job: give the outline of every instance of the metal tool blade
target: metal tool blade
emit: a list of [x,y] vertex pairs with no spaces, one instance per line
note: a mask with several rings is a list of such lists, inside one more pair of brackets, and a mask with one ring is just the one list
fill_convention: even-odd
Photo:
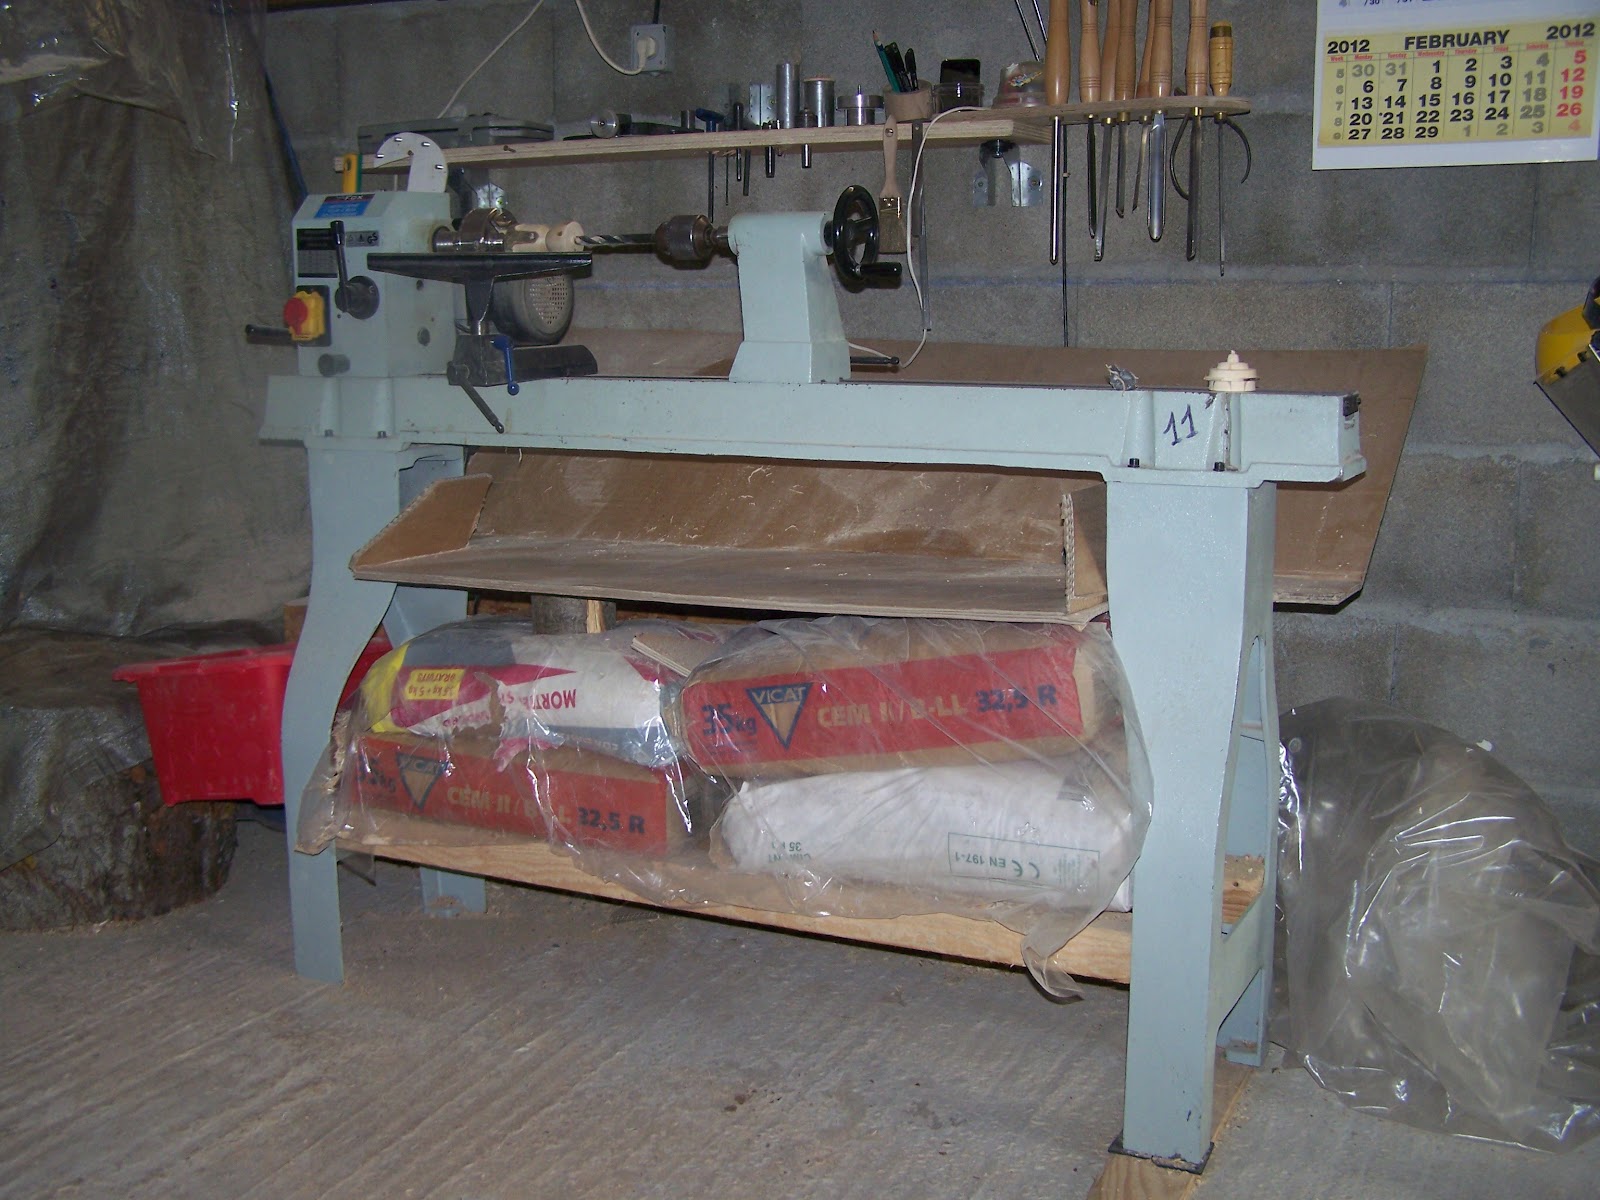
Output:
[[1098,223],[1095,232],[1095,260],[1099,261],[1103,259],[1107,221],[1110,203],[1109,188],[1111,171],[1110,160],[1112,143],[1114,139],[1108,122],[1107,134],[1101,145],[1101,153],[1099,183],[1100,188],[1097,212]]
[[1128,123],[1124,120],[1118,123],[1117,135],[1116,184],[1115,209],[1119,219],[1124,218],[1125,208],[1125,159],[1127,151],[1127,139]]
[[1224,139],[1219,128],[1216,140],[1217,170],[1216,176],[1218,219],[1218,249],[1219,277],[1225,277],[1226,245],[1224,191],[1225,184],[1224,163]]
[[1139,149],[1136,161],[1131,203],[1132,210],[1137,212],[1139,206],[1140,192],[1147,175],[1147,158],[1149,147],[1149,127],[1141,122],[1139,133]]
[[1164,219],[1166,176],[1166,130],[1164,113],[1158,112],[1153,116],[1148,132],[1148,153],[1149,172],[1147,180],[1147,214],[1149,238],[1153,241],[1160,241],[1164,231]]
[[1096,156],[1096,147],[1098,123],[1091,120],[1086,124],[1087,134],[1086,155],[1087,209],[1090,240],[1097,240],[1099,202],[1097,184],[1098,174]]
[[1066,140],[1065,125],[1060,115],[1052,118],[1050,202],[1049,260],[1053,265],[1059,263],[1061,258],[1062,230],[1064,214],[1064,183],[1066,168]]
[[1197,113],[1190,123],[1190,135],[1188,177],[1188,214],[1186,236],[1186,259],[1192,261],[1196,258],[1200,233],[1200,192],[1203,155],[1205,119]]

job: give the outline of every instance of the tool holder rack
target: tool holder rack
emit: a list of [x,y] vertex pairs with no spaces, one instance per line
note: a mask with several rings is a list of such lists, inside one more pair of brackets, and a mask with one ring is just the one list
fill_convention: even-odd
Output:
[[[538,381],[501,400],[506,433],[489,433],[456,390],[437,377],[364,378],[273,377],[263,438],[300,441],[308,448],[313,546],[311,596],[284,707],[283,758],[291,845],[304,786],[324,749],[340,686],[379,621],[396,644],[465,613],[465,592],[354,578],[350,558],[431,483],[461,474],[466,445],[834,462],[966,465],[1095,473],[1107,480],[1107,577],[1118,648],[1150,755],[1155,813],[1135,876],[1135,914],[1104,917],[1070,946],[1062,965],[1092,976],[1127,979],[1131,985],[1123,1147],[1135,1155],[1198,1169],[1209,1155],[1217,1045],[1240,1062],[1261,1062],[1270,982],[1279,765],[1271,615],[1277,480],[1334,481],[1362,472],[1356,414],[1348,396],[1171,392],[980,384],[590,378]],[[628,899],[543,846],[465,851],[396,843],[383,856],[423,864],[424,901],[482,912],[485,875]],[[995,961],[1016,961],[1015,935],[956,918],[859,921],[700,909],[760,923]],[[337,982],[343,974],[337,874],[334,852],[289,855],[296,967],[303,975]],[[1154,433],[1186,404],[1209,415],[1211,434],[1173,448]]]
[[[446,167],[502,168],[607,161],[699,157],[709,153],[724,155],[747,149],[810,147],[813,152],[880,150],[886,125],[870,125],[684,133],[463,147],[443,150]],[[1142,121],[1161,111],[1174,118],[1197,113],[1208,117],[1241,115],[1250,112],[1250,100],[1238,96],[1170,97],[954,112],[936,121],[895,121],[898,141],[911,142],[918,126],[930,146],[974,146],[997,139],[1025,144],[1049,145],[1053,118],[1058,116],[1070,124]],[[367,173],[397,173],[406,170],[405,159],[382,162],[370,156],[362,161]]]

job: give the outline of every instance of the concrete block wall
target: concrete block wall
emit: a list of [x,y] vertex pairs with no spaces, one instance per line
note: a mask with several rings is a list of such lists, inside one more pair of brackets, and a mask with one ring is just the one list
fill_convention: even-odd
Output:
[[[1057,345],[1065,335],[1084,346],[1358,348],[1428,344],[1429,365],[1365,592],[1338,611],[1283,611],[1278,619],[1280,699],[1288,706],[1339,693],[1386,700],[1473,740],[1483,739],[1559,810],[1575,843],[1600,851],[1600,492],[1592,454],[1531,383],[1534,334],[1549,317],[1576,304],[1600,266],[1600,179],[1595,162],[1315,173],[1310,168],[1315,6],[1283,0],[1212,0],[1212,19],[1233,19],[1237,36],[1236,93],[1252,97],[1253,177],[1228,193],[1229,273],[1218,278],[1211,223],[1199,262],[1183,260],[1183,203],[1171,196],[1167,238],[1151,245],[1140,221],[1112,222],[1104,262],[1093,262],[1083,214],[1082,132],[1073,132],[1066,267],[1048,265],[1046,209],[973,208],[969,199],[976,152],[950,149],[926,156],[935,339]],[[914,47],[926,75],[945,57],[980,57],[991,89],[1003,65],[1028,53],[1010,5],[938,0],[912,6],[879,0],[664,0],[661,17],[676,30],[676,71],[661,77],[624,78],[609,71],[591,50],[570,0],[550,0],[461,94],[466,110],[571,121],[606,107],[648,115],[723,104],[728,83],[770,79],[777,60],[882,90],[870,33]],[[273,14],[267,21],[269,68],[313,189],[334,186],[328,163],[361,123],[435,114],[466,73],[529,9],[503,0],[459,0],[447,6],[413,2]],[[503,172],[512,207],[524,220],[575,217],[595,231],[646,231],[666,214],[704,209],[703,160]],[[620,256],[600,260],[577,294],[581,322],[635,327],[736,329],[739,320],[734,271],[725,261],[691,272]],[[749,199],[717,197],[719,212],[828,207],[844,183],[880,184],[883,166],[869,154],[817,154],[809,172],[786,154],[773,181],[756,172]],[[909,290],[844,297],[846,327],[854,339],[915,335],[918,314]],[[645,0],[587,0],[595,31],[616,58],[625,54],[629,24],[650,19]]]

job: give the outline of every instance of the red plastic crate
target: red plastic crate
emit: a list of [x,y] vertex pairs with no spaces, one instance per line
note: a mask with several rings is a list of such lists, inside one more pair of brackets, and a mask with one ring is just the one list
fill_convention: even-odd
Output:
[[[262,806],[282,805],[281,722],[284,699],[295,646],[287,644],[125,665],[114,672],[114,679],[137,685],[157,776],[165,804],[207,800],[250,800]],[[363,651],[342,692],[341,703],[352,694],[371,665],[392,647],[380,632]]]

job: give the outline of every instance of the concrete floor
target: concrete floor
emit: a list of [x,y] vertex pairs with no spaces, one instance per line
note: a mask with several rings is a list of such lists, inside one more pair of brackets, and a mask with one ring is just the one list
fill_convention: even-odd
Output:
[[[282,837],[245,824],[232,880],[216,899],[160,919],[61,935],[0,934],[0,1197],[394,1198],[773,1197],[1083,1197],[1118,1126],[1126,993],[1092,986],[1081,1003],[1047,1002],[1021,974],[744,928],[508,886],[491,888],[490,916],[444,921],[421,917],[416,871],[380,863],[377,888],[345,877],[347,985],[313,985],[291,973]],[[1265,1070],[1250,1086],[1198,1193],[1202,1199],[1592,1198],[1600,1192],[1600,1143],[1562,1159],[1424,1134],[1347,1112],[1298,1069]]]

